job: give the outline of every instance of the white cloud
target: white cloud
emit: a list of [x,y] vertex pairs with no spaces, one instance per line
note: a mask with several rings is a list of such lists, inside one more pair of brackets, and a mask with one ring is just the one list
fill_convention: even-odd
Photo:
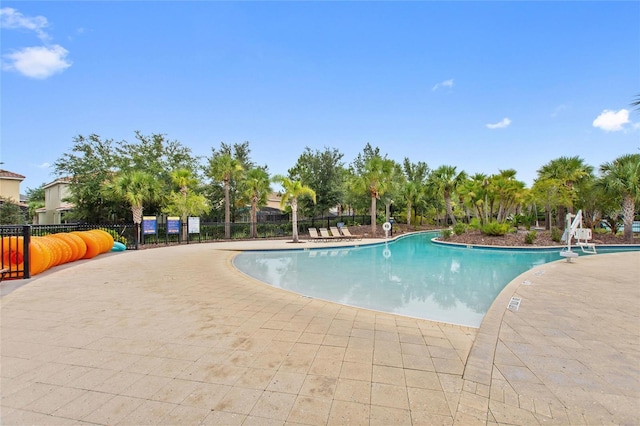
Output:
[[486,124],[486,127],[490,129],[495,129],[504,128],[508,127],[511,123],[511,120],[508,118],[504,118],[504,119],[497,123],[491,124]]
[[605,110],[593,121],[592,125],[603,130],[608,132],[619,131],[624,130],[623,126],[629,122],[629,111],[625,109],[621,109],[618,111]]
[[454,85],[454,81],[453,79],[449,79],[436,84],[436,85],[433,86],[432,91],[435,91],[441,88],[445,87],[452,88]]
[[69,52],[63,47],[57,44],[52,45],[48,43],[50,36],[45,30],[49,25],[46,16],[25,16],[15,9],[7,7],[0,9],[0,25],[3,29],[24,30],[32,31],[43,42],[44,46],[25,47],[17,49],[10,53],[4,54],[2,58],[2,71],[15,71],[27,77],[38,79],[44,79],[61,72],[71,66],[71,62],[66,59]]
[[8,29],[26,29],[32,31],[34,31],[41,40],[45,41],[49,39],[49,35],[43,30],[48,26],[48,22],[46,18],[42,16],[26,17],[16,10],[12,8],[7,7],[0,9],[0,27]]
[[35,166],[38,168],[43,169],[47,169],[51,166],[50,163],[46,162],[43,163]]
[[41,46],[39,47],[29,47],[3,56],[7,62],[3,62],[2,69],[9,71],[16,71],[28,77],[38,79],[44,79],[62,71],[71,66],[71,62],[65,59],[69,52],[60,45],[54,45],[50,47]]

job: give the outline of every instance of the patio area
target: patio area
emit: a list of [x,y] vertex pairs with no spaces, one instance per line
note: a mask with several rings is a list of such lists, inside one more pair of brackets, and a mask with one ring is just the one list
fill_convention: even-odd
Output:
[[[58,267],[29,280],[2,282],[1,321],[0,422],[4,425],[42,424],[177,425],[276,425],[563,424],[638,424],[640,413],[640,252],[579,257],[571,263],[561,261],[540,266],[518,277],[504,289],[478,329],[380,313],[312,299],[270,287],[235,270],[230,262],[238,250],[293,247],[282,240],[187,245],[104,255],[98,258]],[[319,247],[309,242],[298,245],[307,248]],[[516,310],[512,297],[521,299]]]

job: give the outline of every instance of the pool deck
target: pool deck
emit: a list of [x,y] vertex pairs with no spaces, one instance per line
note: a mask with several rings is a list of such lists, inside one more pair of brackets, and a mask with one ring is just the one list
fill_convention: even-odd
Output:
[[[517,277],[499,295],[479,329],[464,327],[369,311],[308,298],[267,286],[236,271],[231,262],[238,250],[293,247],[281,240],[188,245],[103,255],[95,259],[61,266],[25,281],[2,281],[0,368],[0,425],[42,424],[177,425],[326,425],[361,424],[365,425],[604,424],[640,424],[640,252],[587,256],[541,265]],[[306,242],[295,246],[307,248],[330,247],[335,244]],[[517,309],[512,296],[521,299]]]

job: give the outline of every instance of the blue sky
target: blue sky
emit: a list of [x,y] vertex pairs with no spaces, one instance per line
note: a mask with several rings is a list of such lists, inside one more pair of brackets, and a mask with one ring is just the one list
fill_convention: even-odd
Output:
[[95,133],[106,139],[134,141],[134,131],[163,134],[191,148],[196,155],[209,156],[211,147],[249,141],[254,162],[268,165],[271,174],[286,174],[307,146],[313,149],[338,148],[348,165],[368,142],[395,160],[425,161],[432,169],[447,163],[467,172],[492,174],[509,167],[518,171],[517,177],[530,187],[540,167],[556,157],[578,155],[594,168],[623,154],[638,152],[640,145],[640,113],[628,106],[640,92],[640,2],[127,2],[2,1],[1,9],[1,167],[26,176],[21,192],[54,179],[52,163],[70,149],[74,136]]

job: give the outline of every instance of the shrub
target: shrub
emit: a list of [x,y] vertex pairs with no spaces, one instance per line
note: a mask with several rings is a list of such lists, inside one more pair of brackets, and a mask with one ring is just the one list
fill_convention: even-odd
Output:
[[604,228],[595,228],[594,231],[595,234],[606,234],[610,232],[608,229]]
[[450,238],[452,234],[452,233],[451,229],[445,229],[441,231],[441,237],[446,240]]
[[465,233],[467,229],[466,225],[463,223],[459,222],[455,224],[453,227],[453,231],[455,235],[461,235]]
[[556,227],[552,227],[551,230],[551,237],[554,242],[559,242],[561,241],[562,233],[563,233],[560,229]]
[[479,219],[474,217],[475,218],[472,218],[468,227],[470,229],[477,230],[481,229],[480,219],[479,221]]
[[511,214],[507,219],[512,226],[516,228],[525,222],[525,216],[520,214]]
[[481,227],[481,232],[487,235],[492,236],[502,236],[508,233],[511,229],[510,224],[506,223],[491,222]]
[[532,231],[526,233],[524,240],[526,244],[533,244],[537,236],[537,232],[536,231]]

